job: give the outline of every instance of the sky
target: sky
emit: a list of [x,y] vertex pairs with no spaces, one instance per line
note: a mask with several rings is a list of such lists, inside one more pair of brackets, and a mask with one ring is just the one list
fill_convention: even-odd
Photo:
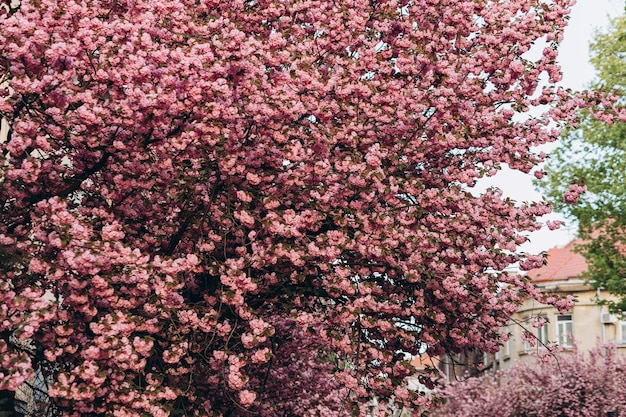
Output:
[[[578,90],[583,89],[594,77],[594,70],[588,59],[589,55],[589,43],[592,39],[594,31],[606,28],[611,17],[616,17],[623,13],[625,0],[578,0],[577,4],[573,7],[569,24],[564,35],[564,40],[559,51],[559,60],[561,64],[563,73],[563,86]],[[505,171],[500,173],[493,178],[479,183],[478,188],[485,188],[489,186],[495,186],[501,189],[504,195],[518,201],[541,201],[541,194],[534,190],[531,176],[517,172]],[[551,214],[546,219],[559,219],[566,222],[565,226],[556,231],[543,230],[530,235],[530,242],[523,245],[521,249],[525,251],[537,253],[555,247],[563,246],[575,237],[576,225],[557,214]]]

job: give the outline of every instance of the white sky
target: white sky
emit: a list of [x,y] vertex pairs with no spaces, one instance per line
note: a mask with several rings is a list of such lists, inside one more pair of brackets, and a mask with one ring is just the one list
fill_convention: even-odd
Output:
[[[573,7],[570,21],[560,51],[559,60],[562,66],[563,74],[562,85],[577,90],[583,89],[594,77],[594,70],[588,60],[589,54],[589,43],[595,30],[606,28],[610,18],[620,15],[624,10],[624,0],[578,0],[577,4]],[[532,182],[531,175],[526,175],[518,172],[504,171],[489,180],[479,184],[479,188],[483,188],[488,185],[500,188],[504,195],[519,201],[541,201],[541,194],[535,191]],[[576,227],[572,224],[567,224],[557,231],[551,231],[547,229],[534,233],[530,236],[531,242],[522,246],[522,250],[533,252],[544,251],[557,246],[563,246],[575,237]],[[558,215],[554,214],[547,217],[553,219],[563,219]]]

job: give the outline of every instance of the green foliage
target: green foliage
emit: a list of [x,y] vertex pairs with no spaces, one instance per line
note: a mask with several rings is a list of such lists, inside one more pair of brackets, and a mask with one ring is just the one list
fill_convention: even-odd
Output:
[[[589,264],[589,270],[585,276],[595,287],[602,287],[623,298],[619,303],[607,302],[612,310],[626,310],[626,122],[612,123],[596,119],[592,111],[586,110],[580,114],[581,120],[579,125],[571,128],[564,135],[560,146],[551,156],[545,170],[548,175],[536,184],[550,197],[557,209],[578,222],[581,236],[589,242],[580,249]],[[622,98],[626,89],[626,16],[621,16],[613,20],[606,32],[597,32],[590,46],[590,59],[596,70],[597,78],[590,87],[613,93]],[[581,196],[577,204],[567,204],[562,198],[570,184],[577,184],[587,187],[587,192]],[[619,102],[623,103],[624,99],[620,98]]]

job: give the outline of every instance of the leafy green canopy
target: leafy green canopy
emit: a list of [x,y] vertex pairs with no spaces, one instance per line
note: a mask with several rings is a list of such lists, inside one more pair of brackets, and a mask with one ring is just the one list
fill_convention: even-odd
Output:
[[[605,302],[615,311],[626,309],[626,123],[606,120],[588,109],[582,112],[580,125],[571,129],[563,136],[561,145],[550,157],[545,170],[548,175],[537,184],[553,199],[558,209],[570,217],[578,221],[581,235],[588,243],[580,248],[590,266],[586,276],[595,287],[602,287],[621,298],[619,302]],[[621,97],[626,89],[626,15],[613,20],[608,30],[596,34],[590,46],[591,61],[596,70],[597,76],[591,87],[601,89]],[[579,197],[576,204],[568,204],[567,189],[573,185],[585,187],[588,191]],[[623,103],[624,99],[620,98],[617,103]]]

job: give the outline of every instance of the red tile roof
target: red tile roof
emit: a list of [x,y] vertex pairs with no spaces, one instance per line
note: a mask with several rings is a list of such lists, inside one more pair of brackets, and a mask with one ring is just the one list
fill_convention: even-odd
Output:
[[436,357],[432,357],[426,353],[416,356],[414,356],[410,363],[419,370],[423,370],[429,367],[435,368],[438,366],[440,359]]
[[584,241],[577,239],[571,242],[564,247],[549,249],[547,257],[547,263],[543,267],[528,271],[527,275],[535,283],[562,281],[575,278],[579,275],[587,270],[587,264],[583,256],[574,252],[575,247]]

